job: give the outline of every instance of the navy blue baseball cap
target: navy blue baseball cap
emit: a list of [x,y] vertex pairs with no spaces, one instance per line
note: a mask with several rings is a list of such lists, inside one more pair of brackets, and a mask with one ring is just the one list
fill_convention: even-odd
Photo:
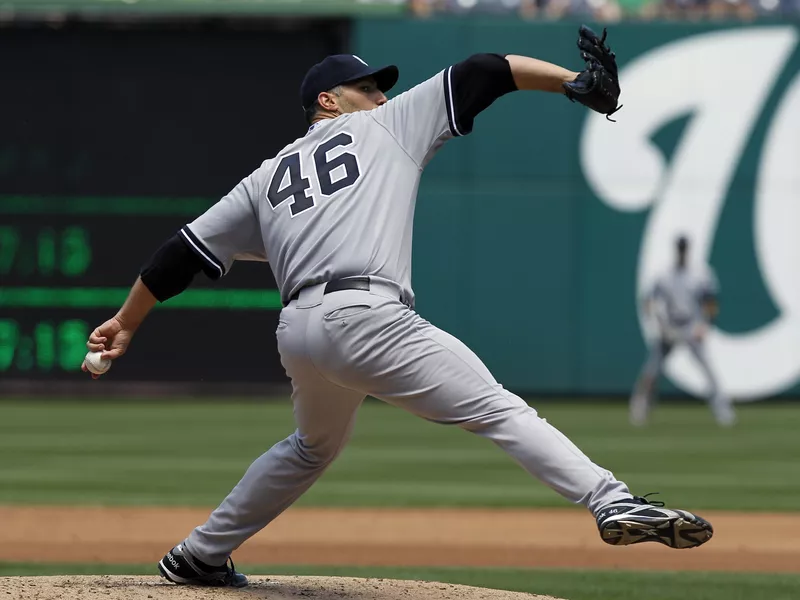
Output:
[[330,90],[342,84],[353,82],[372,76],[376,81],[378,89],[385,92],[391,89],[397,82],[399,75],[399,69],[393,65],[376,68],[371,67],[364,61],[355,55],[347,54],[329,56],[309,69],[305,76],[301,85],[300,92],[302,106],[306,110],[313,106],[320,93]]

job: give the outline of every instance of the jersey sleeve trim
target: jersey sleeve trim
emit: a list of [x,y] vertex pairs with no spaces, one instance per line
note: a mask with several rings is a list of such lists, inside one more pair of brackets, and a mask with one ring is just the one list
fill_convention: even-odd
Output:
[[207,265],[214,271],[219,273],[218,277],[225,276],[225,268],[223,263],[217,259],[214,255],[196,235],[191,231],[187,225],[180,230],[180,233],[190,247],[203,261]]
[[454,98],[452,82],[452,73],[453,67],[451,66],[445,70],[443,77],[445,101],[448,123],[452,134],[457,137],[460,137],[464,135],[459,129],[456,122],[456,115],[457,115],[454,104]]

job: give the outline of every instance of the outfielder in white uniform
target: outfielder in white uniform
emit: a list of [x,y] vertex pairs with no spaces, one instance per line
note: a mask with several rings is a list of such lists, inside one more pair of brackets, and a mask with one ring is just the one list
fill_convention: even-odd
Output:
[[666,359],[675,347],[685,345],[694,357],[707,378],[708,386],[707,400],[717,423],[722,426],[729,426],[735,423],[735,415],[730,398],[723,392],[707,358],[704,342],[711,323],[718,313],[718,284],[710,265],[692,265],[689,261],[689,239],[682,235],[676,242],[676,258],[674,266],[659,277],[646,297],[644,307],[646,316],[654,320],[657,333],[651,342],[650,351],[630,401],[630,419],[632,424],[639,426],[646,423],[657,391],[657,382]]
[[307,72],[300,95],[311,128],[245,178],[228,195],[166,242],[146,264],[120,312],[93,332],[87,346],[114,360],[123,354],[134,332],[154,304],[182,292],[200,270],[215,279],[223,276],[237,259],[268,260],[284,302],[276,335],[282,363],[292,383],[296,431],[259,456],[211,516],[157,563],[162,576],[178,584],[241,586],[248,580],[231,565],[230,554],[297,500],[321,475],[347,445],[361,402],[369,395],[437,423],[454,425],[492,441],[535,477],[572,502],[583,505],[595,515],[603,541],[618,546],[652,540],[677,549],[698,546],[712,537],[711,524],[686,510],[670,510],[632,494],[612,473],[596,464],[519,397],[502,388],[479,358],[462,343],[415,313],[410,268],[414,209],[422,170],[446,141],[471,133],[475,117],[501,95],[519,90],[536,90],[570,95],[571,85],[589,86],[602,67],[588,55],[599,50],[597,37],[582,29],[580,46],[589,66],[580,74],[529,57],[480,54],[449,67],[390,101],[384,94],[398,79],[397,67],[372,68],[357,56],[331,55]]

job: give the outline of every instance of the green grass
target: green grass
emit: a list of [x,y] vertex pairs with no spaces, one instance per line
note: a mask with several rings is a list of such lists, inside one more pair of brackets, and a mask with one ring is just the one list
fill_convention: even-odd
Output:
[[[667,572],[593,571],[521,569],[453,568],[395,568],[284,566],[244,566],[241,571],[251,574],[265,574],[326,575],[428,580],[551,595],[572,600],[795,600],[800,583],[799,575],[688,572],[684,573]],[[41,565],[0,563],[0,575],[113,574],[155,574],[153,565]]]
[[[255,457],[294,429],[289,401],[256,403],[222,399],[217,402],[148,401],[103,402],[10,400],[0,403],[0,503],[51,503],[133,505],[217,505]],[[624,404],[537,402],[540,414],[567,434],[598,463],[611,469],[638,493],[658,491],[666,501],[699,509],[796,510],[800,504],[800,409],[789,405],[743,406],[740,425],[730,430],[717,429],[702,405],[662,405],[651,427],[637,431],[628,425]],[[524,472],[491,443],[454,428],[427,423],[400,410],[371,401],[362,408],[352,443],[320,482],[299,503],[303,505],[358,506],[567,506],[565,501]]]

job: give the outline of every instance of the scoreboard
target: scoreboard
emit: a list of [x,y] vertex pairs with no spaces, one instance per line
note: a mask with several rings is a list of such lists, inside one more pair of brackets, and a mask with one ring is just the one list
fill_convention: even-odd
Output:
[[[343,19],[194,19],[105,22],[93,19],[5,26],[0,37],[0,55],[16,57],[4,63],[0,145],[0,381],[89,381],[79,369],[89,331],[116,313],[143,265],[157,248],[187,222],[192,221],[268,158],[308,130],[297,95],[305,71],[324,56],[345,51],[350,29]],[[101,381],[144,382],[288,383],[277,353],[275,338],[280,302],[268,264],[241,262],[221,280],[213,283],[200,273],[186,292],[155,308],[134,337],[128,352]]]
[[[208,199],[53,197],[0,196],[0,376],[4,378],[68,379],[83,376],[79,371],[89,331],[116,313],[123,302],[141,266],[162,242],[214,203]],[[126,356],[114,365],[114,379],[189,381],[273,381],[282,377],[273,335],[281,302],[267,263],[236,263],[227,276],[215,283],[199,273],[192,287],[182,294],[156,307],[137,333]]]

